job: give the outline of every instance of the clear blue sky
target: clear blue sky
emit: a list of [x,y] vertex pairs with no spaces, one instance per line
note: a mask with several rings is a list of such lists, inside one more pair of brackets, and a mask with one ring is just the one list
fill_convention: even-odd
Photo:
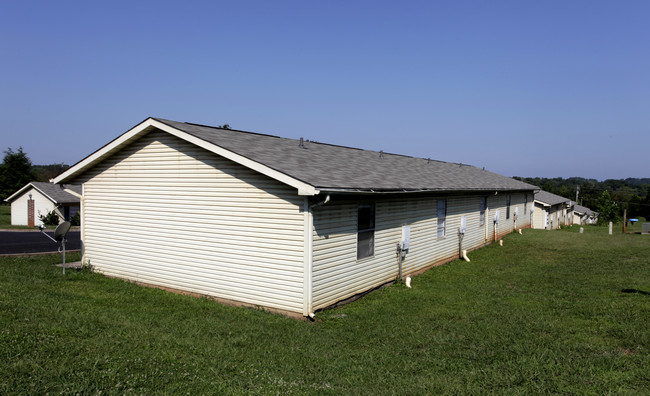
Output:
[[129,2],[4,1],[0,13],[0,149],[23,147],[35,164],[64,163],[73,164],[149,116],[213,125],[228,123],[232,128],[475,165],[509,176],[614,178],[650,177],[650,1],[235,1]]

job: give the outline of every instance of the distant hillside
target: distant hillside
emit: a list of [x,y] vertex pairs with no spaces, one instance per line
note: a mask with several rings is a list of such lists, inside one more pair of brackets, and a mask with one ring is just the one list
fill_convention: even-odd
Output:
[[628,218],[640,215],[650,219],[650,178],[609,179],[601,182],[597,180],[578,177],[571,177],[566,179],[560,178],[518,177],[513,178],[538,186],[544,190],[572,200],[576,200],[576,192],[579,186],[578,202],[582,205],[597,211],[598,207],[598,199],[604,191],[608,191],[613,199],[617,204],[622,214],[623,209],[628,209]]

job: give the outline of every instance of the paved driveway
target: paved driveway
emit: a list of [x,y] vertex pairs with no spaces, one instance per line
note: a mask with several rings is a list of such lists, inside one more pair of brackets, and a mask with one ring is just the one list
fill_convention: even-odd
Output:
[[[28,253],[51,252],[56,252],[60,245],[54,242],[39,232],[27,231],[29,232],[7,231],[0,231],[0,254],[13,254]],[[70,231],[67,235],[66,250],[75,250],[80,249],[80,231]],[[53,237],[53,232],[46,232]]]

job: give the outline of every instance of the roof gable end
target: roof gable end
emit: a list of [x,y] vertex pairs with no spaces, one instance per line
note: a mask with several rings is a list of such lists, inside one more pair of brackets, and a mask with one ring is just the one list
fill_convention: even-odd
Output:
[[224,148],[212,142],[207,141],[193,134],[190,134],[171,125],[169,121],[150,117],[82,160],[54,179],[53,183],[63,183],[107,158],[116,151],[129,144],[153,129],[160,130],[226,158],[263,174],[297,189],[299,195],[315,195],[319,192],[312,186],[263,164],[252,160],[235,152]]

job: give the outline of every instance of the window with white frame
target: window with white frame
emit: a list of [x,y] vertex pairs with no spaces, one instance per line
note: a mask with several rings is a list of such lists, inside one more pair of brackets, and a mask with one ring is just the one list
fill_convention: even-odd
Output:
[[479,200],[480,223],[480,226],[484,226],[485,222],[486,211],[487,201],[487,197],[480,197]]
[[373,256],[374,252],[375,219],[375,203],[364,203],[358,205],[358,216],[357,229],[358,227],[357,259],[360,259]]
[[524,213],[525,216],[527,213],[528,196],[527,192],[525,195]]
[[437,237],[441,238],[446,235],[446,222],[447,204],[447,200],[443,199],[437,200]]
[[507,195],[506,200],[506,219],[509,219],[510,217],[511,199],[511,195]]

